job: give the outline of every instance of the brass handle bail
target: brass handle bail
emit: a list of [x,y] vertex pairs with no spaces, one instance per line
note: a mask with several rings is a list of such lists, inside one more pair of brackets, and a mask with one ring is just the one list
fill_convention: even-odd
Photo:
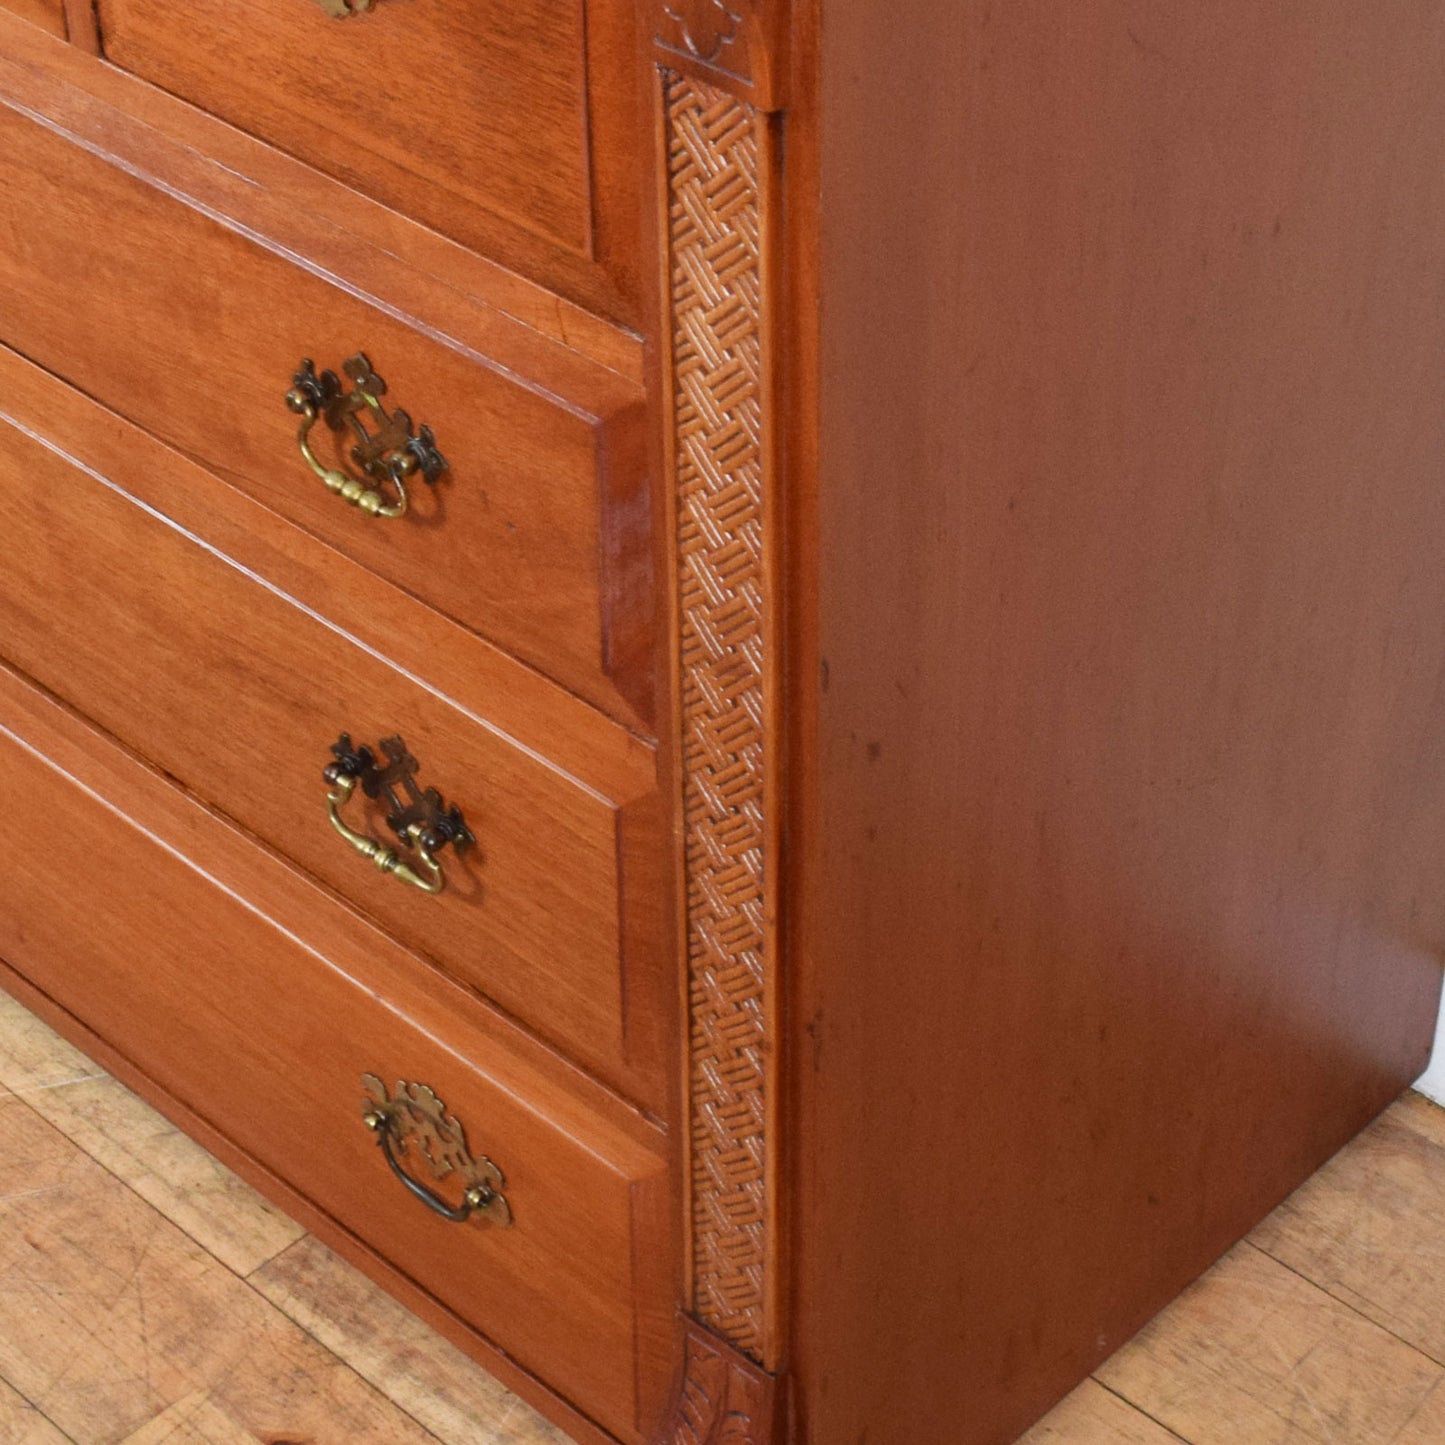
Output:
[[[501,1171],[487,1156],[471,1154],[463,1126],[447,1114],[445,1105],[430,1087],[417,1083],[399,1081],[392,1097],[380,1077],[368,1073],[361,1078],[366,1097],[363,1102],[363,1122],[374,1134],[392,1173],[416,1199],[449,1223],[479,1222],[506,1229],[514,1224],[510,1206],[502,1190],[506,1181]],[[455,1206],[407,1172],[398,1156],[414,1154],[438,1181],[457,1174],[463,1186],[461,1202]]]
[[[331,492],[370,517],[400,518],[408,509],[407,481],[418,474],[429,484],[435,484],[448,465],[427,425],[413,432],[411,417],[399,408],[388,411],[381,401],[388,387],[362,352],[345,362],[343,369],[353,388],[348,392],[334,371],[317,372],[311,359],[304,360],[292,378],[292,386],[286,395],[287,408],[301,417],[298,433],[299,451],[310,469]],[[362,475],[358,477],[323,463],[312,446],[312,432],[321,419],[338,435],[350,431],[355,443],[349,455]]]
[[[418,765],[399,736],[386,739],[379,745],[388,762],[380,766],[370,747],[356,748],[345,733],[331,750],[335,760],[324,769],[323,778],[330,786],[326,801],[329,821],[336,832],[357,852],[372,862],[379,871],[431,895],[442,893],[446,878],[435,854],[449,843],[460,853],[476,842],[457,806],[446,808],[434,787],[422,791],[414,781]],[[394,848],[353,830],[340,815],[359,785],[366,796],[389,803],[387,822],[416,866]]]

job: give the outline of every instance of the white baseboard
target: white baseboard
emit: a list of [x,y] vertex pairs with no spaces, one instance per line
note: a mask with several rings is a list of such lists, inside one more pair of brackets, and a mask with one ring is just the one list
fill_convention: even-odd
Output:
[[1424,1076],[1416,1084],[1417,1089],[1441,1104],[1445,1104],[1445,1008],[1442,1008],[1432,1061]]

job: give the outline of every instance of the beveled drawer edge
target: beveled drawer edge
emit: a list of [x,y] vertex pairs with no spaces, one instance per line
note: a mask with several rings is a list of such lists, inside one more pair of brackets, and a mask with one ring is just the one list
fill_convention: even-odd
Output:
[[[459,1030],[485,1039],[505,1074],[521,1087],[507,1092],[621,1177],[645,1180],[657,1172],[665,1158],[665,1129],[643,1111],[475,994],[430,968],[352,907],[138,758],[121,743],[0,660],[0,734],[196,874],[283,933],[329,969],[423,1031],[437,1047],[473,1068],[481,1067],[452,1043]],[[325,937],[360,963],[356,972],[340,968],[316,939],[323,914]],[[528,1100],[543,1093],[575,1100],[575,1106],[550,1109],[543,1116]]]
[[[666,1323],[677,1282],[672,1250],[656,1246],[677,1237],[665,1132],[585,1074],[512,1028],[507,1020],[433,979],[420,982],[415,962],[335,899],[320,896],[304,878],[48,695],[0,663],[0,738],[30,758],[41,771],[114,818],[123,831],[155,847],[332,973],[340,983],[395,1016],[410,1034],[501,1095],[567,1149],[591,1159],[625,1191],[630,1248],[623,1258],[631,1283],[629,1309],[638,1441],[661,1407],[670,1374],[672,1340]],[[289,1206],[300,1205],[311,1223],[328,1220],[327,1239],[344,1238],[357,1262],[387,1265],[375,1249],[231,1140],[226,1131],[189,1105],[179,1104],[183,1123],[202,1125],[204,1143],[224,1142],[227,1162],[240,1160]],[[406,1283],[408,1299],[465,1344],[495,1350],[488,1338],[400,1270],[388,1266],[383,1272],[390,1283]],[[1,959],[0,983],[16,978],[38,999],[105,1046],[107,1064],[127,1057],[100,1033]],[[134,1065],[129,1071],[158,1103],[180,1102]],[[559,1399],[542,1384],[534,1402],[554,1409]],[[564,1401],[565,1417],[584,1420]],[[519,1378],[537,1383],[524,1368]]]
[[656,747],[550,679],[376,575],[10,349],[0,345],[0,420],[109,488],[120,491],[164,523],[289,601],[354,645],[362,647],[527,757],[609,807],[622,807],[652,795],[657,785]]
[[[108,162],[383,310],[489,369],[588,420],[604,423],[642,404],[644,352],[640,338],[473,254],[231,127],[0,10],[0,101]],[[530,320],[517,317],[497,291],[526,290]],[[307,197],[304,212],[280,198],[299,191]],[[399,248],[425,260],[424,267],[402,257]],[[535,379],[544,374],[555,379],[550,386]],[[442,319],[464,317],[465,327]]]
[[0,958],[0,990],[11,996],[132,1091],[337,1254],[381,1286],[455,1346],[475,1358],[507,1388],[573,1436],[579,1445],[617,1445],[614,1439],[538,1378],[373,1248],[149,1076],[107,1039]]

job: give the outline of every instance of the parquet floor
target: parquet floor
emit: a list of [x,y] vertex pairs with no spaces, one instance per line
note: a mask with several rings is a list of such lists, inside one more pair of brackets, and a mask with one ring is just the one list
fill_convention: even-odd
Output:
[[[562,1435],[21,1008],[0,997],[0,1445],[566,1445]],[[1334,1161],[1020,1443],[1025,1445],[1445,1445],[1445,1112],[1412,1094]]]

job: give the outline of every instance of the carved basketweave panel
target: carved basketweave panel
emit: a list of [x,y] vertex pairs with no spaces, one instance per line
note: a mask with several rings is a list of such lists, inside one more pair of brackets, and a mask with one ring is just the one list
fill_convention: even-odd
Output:
[[755,1359],[765,1357],[765,1285],[768,1172],[765,1127],[768,1021],[765,999],[764,711],[763,456],[760,122],[750,107],[693,79],[667,74],[667,103],[681,643],[681,709],[690,1005],[691,1169],[694,1315]]

